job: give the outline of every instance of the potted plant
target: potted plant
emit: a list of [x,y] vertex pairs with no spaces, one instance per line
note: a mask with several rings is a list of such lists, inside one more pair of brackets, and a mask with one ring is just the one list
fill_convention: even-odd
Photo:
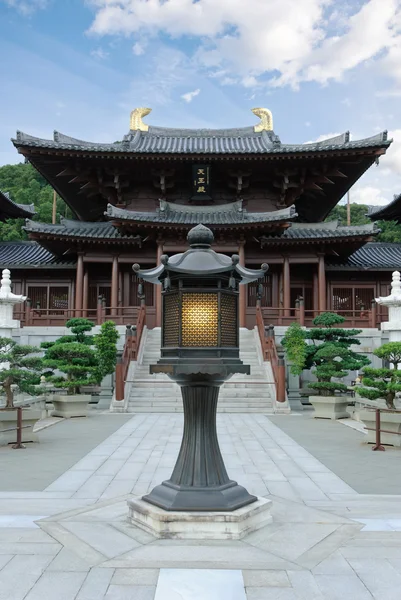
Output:
[[[392,410],[396,410],[395,401],[397,392],[401,392],[401,369],[398,368],[401,362],[401,342],[391,342],[383,345],[372,353],[382,359],[386,365],[392,365],[380,368],[364,368],[362,380],[362,385],[358,387],[358,396],[368,399],[366,403],[373,407],[382,408],[386,407]],[[394,432],[394,434],[383,432],[381,435],[382,443],[397,446],[401,446],[401,435],[395,435],[401,433],[401,413],[389,413],[383,412],[381,415],[381,429]],[[358,416],[368,429],[368,442],[375,443],[375,431],[370,430],[375,428],[375,412],[371,410],[361,409]]]
[[[39,348],[26,345],[19,345],[10,338],[0,337],[0,383],[4,391],[6,402],[5,407],[0,412],[0,430],[16,428],[17,416],[14,404],[14,397],[17,390],[32,396],[43,393],[39,385],[42,368],[42,358],[31,355],[39,352]],[[23,424],[22,437],[23,442],[38,441],[37,437],[33,432],[34,425],[42,416],[42,411],[27,406],[22,413]],[[16,441],[16,429],[0,434],[2,440],[12,444]]]
[[[345,329],[337,326],[344,323],[345,318],[334,313],[325,312],[313,320],[314,329],[302,330],[304,338],[304,347],[301,339],[300,332],[292,333],[289,337],[285,336],[283,344],[286,349],[288,358],[294,363],[291,368],[297,373],[305,369],[313,369],[312,373],[316,376],[317,381],[309,384],[309,388],[317,391],[317,395],[311,395],[309,399],[315,410],[314,417],[335,419],[349,417],[347,410],[348,398],[335,394],[347,392],[347,386],[339,381],[331,381],[335,379],[343,379],[352,370],[357,370],[370,363],[366,357],[351,350],[351,346],[361,344],[356,337],[362,331],[355,329]],[[306,344],[305,339],[311,340],[311,344]]]
[[93,336],[85,334],[93,328],[92,322],[87,319],[79,318],[67,320],[66,327],[70,329],[72,334],[63,336],[54,342],[45,342],[40,346],[46,349],[43,365],[52,372],[46,374],[46,380],[51,382],[57,388],[66,390],[67,395],[54,395],[53,401],[54,407],[53,415],[67,418],[71,417],[86,416],[88,404],[91,399],[91,394],[81,394],[81,387],[98,383],[99,370],[99,362],[93,346],[94,341]]

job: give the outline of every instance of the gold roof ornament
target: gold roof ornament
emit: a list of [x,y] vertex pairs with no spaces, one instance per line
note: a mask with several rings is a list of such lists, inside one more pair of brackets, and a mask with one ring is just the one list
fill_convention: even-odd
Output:
[[251,109],[254,114],[260,118],[260,122],[254,126],[254,132],[269,131],[273,131],[273,118],[272,114],[270,110],[266,108],[255,108]]
[[138,107],[133,110],[130,115],[130,130],[137,131],[143,131],[148,132],[149,126],[142,121],[142,118],[149,114],[153,110],[150,108],[142,107]]

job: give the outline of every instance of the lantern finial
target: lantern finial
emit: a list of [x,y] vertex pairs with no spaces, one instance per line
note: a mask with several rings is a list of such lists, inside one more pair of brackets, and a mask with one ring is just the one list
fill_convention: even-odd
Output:
[[204,247],[205,248],[210,247],[214,240],[214,236],[212,231],[207,227],[206,228],[203,224],[199,224],[191,229],[188,234],[187,238],[188,242],[192,248],[200,248]]

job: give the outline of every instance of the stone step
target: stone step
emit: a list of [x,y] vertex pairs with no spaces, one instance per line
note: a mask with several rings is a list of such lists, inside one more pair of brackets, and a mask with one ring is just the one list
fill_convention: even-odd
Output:
[[[162,412],[164,413],[168,412],[175,413],[182,413],[183,411],[182,406],[172,406],[163,405],[159,406],[143,406],[135,407],[129,406],[126,412],[135,413],[153,412],[156,413]],[[238,413],[245,413],[249,412],[260,413],[272,413],[273,411],[272,406],[242,407],[233,407],[219,406],[216,413],[231,413],[229,412]]]

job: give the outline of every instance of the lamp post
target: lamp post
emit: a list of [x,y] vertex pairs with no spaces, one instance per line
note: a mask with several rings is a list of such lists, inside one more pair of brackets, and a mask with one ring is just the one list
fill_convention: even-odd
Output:
[[162,334],[161,357],[157,364],[149,366],[151,373],[165,373],[181,387],[184,412],[184,429],[180,451],[170,479],[161,483],[142,499],[147,502],[168,511],[233,511],[254,502],[258,499],[236,482],[229,479],[219,447],[216,428],[216,412],[220,386],[235,373],[250,374],[250,368],[239,359],[239,285],[251,282],[264,276],[268,268],[265,263],[260,270],[250,270],[240,265],[238,256],[227,257],[212,250],[213,232],[203,225],[197,225],[188,233],[189,251],[169,257],[163,254],[161,264],[151,270],[141,270],[139,265],[132,266],[138,277],[155,284],[162,284]]

